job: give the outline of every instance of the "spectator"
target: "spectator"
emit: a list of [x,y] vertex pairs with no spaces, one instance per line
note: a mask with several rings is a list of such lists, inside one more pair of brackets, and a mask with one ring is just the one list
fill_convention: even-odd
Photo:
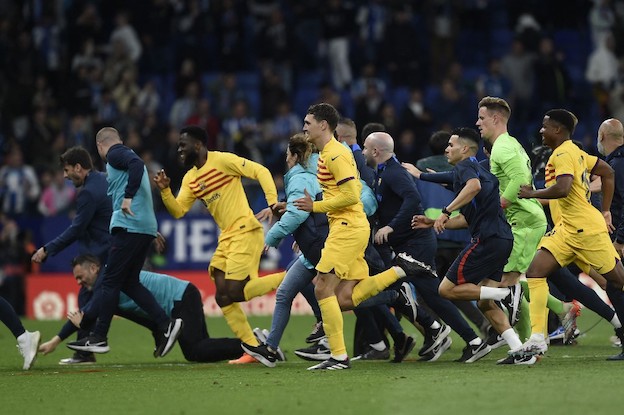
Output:
[[604,44],[606,37],[611,34],[616,22],[616,17],[611,4],[611,0],[593,0],[593,5],[589,13],[588,18],[591,34],[593,44],[595,49],[599,48]]
[[349,59],[349,45],[351,34],[354,33],[354,25],[355,21],[354,11],[341,0],[328,0],[326,7],[321,14],[321,19],[323,30],[323,38],[327,52],[327,57],[329,61],[333,86],[340,90],[344,88],[349,88],[352,81],[352,76],[351,65]]
[[209,87],[211,95],[215,100],[213,101],[216,105],[216,115],[222,120],[230,116],[230,112],[235,101],[244,99],[246,94],[238,87],[236,75],[230,72],[226,72],[221,74],[219,78],[213,83]]
[[136,102],[140,109],[142,114],[144,115],[156,113],[159,108],[161,100],[160,99],[160,95],[153,81],[151,80],[147,80],[139,92],[137,96]]
[[101,68],[103,64],[101,59],[96,53],[95,43],[93,38],[86,38],[83,42],[81,51],[72,57],[72,61],[71,68],[73,72],[76,72],[80,67],[84,66],[88,68]]
[[381,95],[385,95],[386,91],[386,83],[376,75],[376,67],[374,63],[368,61],[362,68],[360,77],[355,80],[352,86],[351,91],[352,98],[357,101],[365,97],[367,91],[368,85],[373,84],[376,86],[377,90]]
[[511,89],[511,85],[509,79],[502,74],[501,69],[501,63],[499,59],[494,58],[489,61],[487,73],[483,74],[478,78],[475,86],[478,99],[488,96],[508,97]]
[[592,86],[595,99],[601,111],[602,118],[607,117],[607,103],[609,99],[609,93],[616,81],[619,63],[614,52],[615,48],[615,42],[613,36],[609,34],[608,36],[604,37],[604,43],[600,45],[593,51],[589,57],[585,75],[586,79]]
[[169,113],[169,121],[170,125],[178,129],[182,127],[187,119],[195,113],[199,97],[199,84],[196,82],[192,82],[187,85],[185,93],[183,96],[176,99]]
[[262,66],[271,67],[276,74],[284,90],[290,92],[292,89],[292,76],[293,44],[292,35],[289,26],[285,20],[282,11],[276,7],[271,11],[269,21],[260,31],[257,40],[259,58],[261,59]]
[[514,120],[520,125],[524,125],[530,118],[534,87],[535,83],[534,76],[534,69],[535,55],[526,51],[524,44],[519,39],[515,39],[512,43],[510,51],[501,59],[501,73],[508,78],[511,84],[511,90],[508,101],[511,107],[514,108]]
[[370,0],[361,4],[357,11],[355,20],[359,28],[359,44],[364,53],[364,59],[369,62],[377,62],[379,59],[381,45],[385,36],[385,32],[386,20],[389,14],[386,6],[382,0]]
[[116,103],[117,107],[121,114],[127,114],[131,106],[136,103],[140,91],[136,81],[136,70],[128,69],[123,72],[120,81],[112,91],[112,96]]
[[64,172],[60,170],[45,170],[41,176],[41,185],[43,189],[38,205],[38,209],[41,214],[46,217],[67,214],[75,198],[75,188],[72,186],[68,186],[64,176]]
[[2,213],[13,216],[17,216],[26,214],[33,213],[40,193],[40,187],[37,176],[33,167],[24,163],[22,150],[16,143],[12,143],[4,159],[3,165],[0,169],[0,196]]
[[572,88],[572,84],[567,70],[564,64],[564,58],[561,52],[555,51],[553,41],[549,38],[545,37],[540,41],[539,50],[535,64],[535,99],[541,106],[541,112],[545,112],[553,108],[563,108],[568,104]]
[[355,120],[356,125],[364,125],[371,122],[382,122],[381,110],[385,103],[385,99],[377,88],[377,84],[371,82],[366,85],[366,94],[356,103],[355,110]]
[[[288,100],[288,93],[278,75],[272,68],[267,68],[263,71],[260,89],[260,95],[262,104],[260,113],[262,121],[273,119],[277,114],[277,107],[279,103]],[[286,138],[287,140],[290,136],[289,134]]]
[[[416,141],[422,142],[428,135],[432,122],[432,118],[430,110],[424,103],[422,91],[418,88],[413,88],[410,92],[410,98],[401,111],[401,131],[409,130],[412,131]],[[401,142],[399,141],[398,145],[400,146]]]
[[179,71],[176,76],[175,83],[175,97],[182,97],[185,93],[189,84],[194,82],[201,86],[201,80],[197,71],[196,64],[194,60],[190,58],[185,58],[182,62]]
[[262,160],[262,157],[257,148],[258,134],[258,127],[255,118],[249,115],[247,103],[243,100],[239,100],[234,103],[232,111],[232,116],[224,120],[222,126],[222,137],[223,143],[222,147],[225,151],[232,152],[241,157],[257,160]]
[[127,12],[121,11],[115,16],[115,28],[111,34],[110,43],[120,42],[123,46],[129,58],[135,63],[139,62],[142,52],[142,45],[133,27],[130,23],[130,18]]
[[199,99],[196,111],[190,118],[186,120],[185,125],[195,125],[204,129],[208,136],[207,148],[212,151],[217,149],[217,143],[220,130],[220,120],[212,113],[211,104],[207,98]]
[[418,39],[418,34],[412,22],[412,15],[407,7],[403,7],[393,12],[392,19],[387,23],[385,38],[383,44],[383,51],[382,58],[394,86],[414,86],[421,85],[423,81],[423,73],[420,63],[421,52],[414,40]]

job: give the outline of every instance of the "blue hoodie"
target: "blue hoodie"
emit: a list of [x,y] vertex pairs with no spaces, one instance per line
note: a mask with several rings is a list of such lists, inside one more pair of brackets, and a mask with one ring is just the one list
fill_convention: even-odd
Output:
[[293,233],[310,215],[310,213],[296,208],[293,203],[297,199],[304,197],[304,188],[314,200],[321,191],[316,174],[318,159],[319,155],[315,153],[310,156],[306,168],[298,163],[289,170],[284,177],[285,189],[287,200],[287,209],[283,216],[273,226],[266,235],[265,240],[266,245],[275,247],[288,235]]

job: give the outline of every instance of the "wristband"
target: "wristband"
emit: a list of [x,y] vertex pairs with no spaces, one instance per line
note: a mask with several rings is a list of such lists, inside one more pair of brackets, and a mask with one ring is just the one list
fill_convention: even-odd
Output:
[[451,216],[451,211],[450,213],[447,209],[447,207],[443,207],[441,212],[449,217]]

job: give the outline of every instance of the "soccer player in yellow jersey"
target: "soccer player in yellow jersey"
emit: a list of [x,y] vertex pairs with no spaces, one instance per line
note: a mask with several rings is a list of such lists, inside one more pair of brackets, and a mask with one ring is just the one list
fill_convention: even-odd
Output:
[[317,175],[323,194],[323,201],[314,201],[305,190],[305,197],[295,200],[294,204],[299,209],[311,212],[327,212],[329,224],[329,234],[321,254],[321,258],[316,267],[318,273],[315,290],[322,316],[324,330],[327,336],[331,354],[331,358],[307,370],[337,370],[351,368],[344,340],[341,310],[352,309],[368,298],[378,293],[399,279],[406,276],[406,272],[413,273],[425,271],[422,264],[403,253],[399,254],[393,267],[372,277],[368,277],[368,266],[364,259],[364,254],[370,234],[370,228],[360,200],[361,186],[355,161],[352,152],[334,138],[334,133],[340,117],[336,109],[326,102],[310,106],[304,120],[303,130],[309,141],[317,147],[320,152]]
[[[269,170],[257,163],[230,153],[207,150],[207,133],[201,127],[188,126],[181,129],[177,152],[181,162],[189,169],[183,178],[179,193],[175,198],[170,188],[170,180],[162,170],[153,178],[160,190],[163,202],[170,214],[176,218],[184,217],[196,200],[200,200],[212,215],[221,232],[216,250],[210,262],[209,271],[216,284],[215,299],[231,329],[242,342],[257,346],[257,341],[242,309],[238,303],[268,293],[278,287],[286,273],[278,273],[259,278],[258,273],[259,262],[264,245],[264,232],[261,224],[252,212],[241,182],[242,176],[258,180],[264,192],[269,207],[257,216],[262,219],[271,216],[271,208],[277,201],[277,191]],[[249,363],[256,360],[245,354],[240,360],[230,363]]]
[[[519,350],[509,352],[515,354],[543,354],[547,349],[544,336],[546,321],[546,304],[548,292],[546,277],[558,269],[573,262],[582,270],[587,273],[594,269],[618,289],[622,289],[624,282],[624,271],[618,255],[611,242],[609,234],[613,229],[610,210],[614,187],[613,169],[605,162],[584,152],[572,142],[571,137],[578,119],[569,111],[562,109],[552,109],[545,114],[541,130],[544,145],[554,149],[546,167],[546,188],[537,190],[525,185],[520,188],[518,196],[522,198],[533,198],[548,199],[555,228],[542,238],[537,251],[526,273],[531,297],[530,305],[532,325],[532,334],[528,341]],[[602,214],[590,204],[589,175],[601,176],[602,182]]]

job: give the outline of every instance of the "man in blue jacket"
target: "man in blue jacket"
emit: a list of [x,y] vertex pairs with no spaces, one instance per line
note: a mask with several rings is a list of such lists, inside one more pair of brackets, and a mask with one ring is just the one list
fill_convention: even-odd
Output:
[[[159,274],[142,270],[139,277],[142,284],[150,291],[169,317],[182,318],[185,323],[185,329],[178,340],[181,349],[186,360],[198,362],[211,362],[239,358],[242,354],[240,339],[230,338],[210,338],[206,325],[201,294],[193,284],[164,274]],[[69,313],[70,320],[66,322],[58,334],[39,347],[39,351],[45,355],[55,350],[58,345],[78,328],[87,329],[95,323],[101,292],[93,291],[101,273],[101,267],[97,257],[87,254],[77,256],[72,262],[72,271],[78,284],[89,293],[89,301],[78,311]],[[122,292],[114,314],[126,318],[151,330],[156,338],[158,327],[136,303]]]
[[[622,124],[619,120],[611,118],[604,121],[598,129],[597,147],[600,153],[605,156],[605,161],[613,168],[615,176],[615,186],[612,203],[610,209],[612,221],[615,231],[610,234],[614,245],[620,256],[622,256],[624,247],[624,128]],[[621,310],[622,293],[608,284],[607,289],[609,296],[615,307],[617,312]],[[620,340],[622,348],[622,352],[618,355],[612,356],[609,360],[624,360],[624,328],[621,326],[615,329],[616,335]],[[624,316],[618,315],[620,321],[624,321]]]
[[[415,184],[408,172],[404,169],[394,155],[394,142],[390,134],[378,132],[368,136],[364,143],[363,153],[369,166],[376,168],[374,189],[379,207],[377,211],[377,230],[374,236],[375,243],[379,245],[386,244],[396,253],[405,251],[414,258],[428,265],[431,269],[435,271],[436,239],[432,229],[411,229],[412,216],[424,214],[420,196]],[[439,296],[438,289],[440,282],[433,272],[425,275],[410,276],[409,278],[428,305],[466,341],[468,349],[477,349],[483,342],[463,318],[455,306],[449,301]],[[424,345],[419,353],[422,357],[436,349],[437,355],[431,356],[426,360],[436,360],[452,343],[448,338],[451,329],[433,320],[433,327],[424,327],[426,336]],[[479,358],[485,355],[480,353]],[[388,263],[390,258],[385,258]],[[471,353],[470,358],[474,358]]]
[[112,237],[111,247],[107,264],[101,282],[102,297],[97,322],[89,336],[67,344],[70,349],[104,354],[110,350],[107,339],[110,324],[119,300],[119,293],[124,292],[142,308],[158,326],[158,334],[156,356],[163,357],[170,351],[181,331],[183,323],[181,319],[170,319],[151,293],[139,282],[139,275],[145,260],[149,247],[157,233],[157,224],[153,206],[149,177],[143,161],[129,148],[124,146],[117,129],[106,127],[97,132],[96,143],[100,156],[106,161],[108,192],[112,199],[113,211],[109,227]]
[[[98,257],[100,263],[106,264],[110,247],[111,236],[108,230],[112,213],[112,204],[111,199],[107,192],[106,174],[95,170],[89,153],[84,147],[76,146],[68,149],[60,157],[60,162],[63,168],[65,178],[69,179],[78,190],[76,205],[76,214],[70,226],[61,234],[54,239],[38,249],[32,256],[32,261],[38,263],[45,261],[48,256],[55,256],[73,243],[77,242],[79,254],[92,254]],[[77,351],[72,357],[62,359],[59,364],[71,364],[92,363],[96,361],[93,353]],[[88,290],[81,288],[78,295],[78,306],[83,308],[89,296]],[[85,337],[90,333],[78,329],[78,339]]]

